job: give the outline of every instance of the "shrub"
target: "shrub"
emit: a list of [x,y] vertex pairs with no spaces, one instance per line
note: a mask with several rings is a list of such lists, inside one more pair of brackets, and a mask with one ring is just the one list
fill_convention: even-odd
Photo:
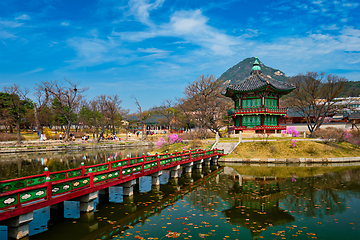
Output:
[[288,127],[287,128],[285,133],[288,134],[290,134],[294,137],[298,137],[300,135],[299,132],[294,128],[296,127],[290,126]]
[[69,132],[75,135],[75,138],[80,138],[84,136],[84,135],[88,135],[86,133],[82,132]]
[[331,127],[330,127],[323,129],[319,129],[313,132],[313,137],[318,138],[329,140],[327,142],[331,140],[337,142],[345,141],[344,140],[344,135],[346,133],[342,130],[337,128]]
[[210,132],[196,131],[191,131],[193,132],[189,132],[183,133],[180,135],[181,139],[186,140],[192,140],[204,138],[210,138],[215,137],[215,134],[214,134]]
[[[1,133],[0,131],[0,141],[16,141],[17,139],[17,137],[16,133]],[[22,136],[21,135],[21,140],[25,140],[26,139]]]
[[312,146],[309,146],[306,150],[307,153],[311,154],[315,154],[316,153],[316,149]]
[[360,146],[360,135],[359,131],[344,131],[342,136],[344,140],[345,141],[349,143],[353,144],[357,146]]
[[182,141],[182,140],[177,134],[173,134],[168,136],[169,142],[170,144],[177,143],[181,143]]
[[162,137],[157,141],[156,142],[157,147],[160,148],[164,147],[165,146],[177,143],[181,143],[182,141],[182,139],[176,134],[171,134],[164,138]]
[[276,153],[277,151],[277,150],[276,146],[272,145],[269,147],[270,154],[271,153]]
[[52,140],[59,140],[59,138],[60,140],[59,135],[50,135],[52,136],[47,136],[47,139]]
[[157,142],[156,140],[156,144],[158,148],[160,148],[164,146],[165,144],[166,146],[166,141],[162,136]]

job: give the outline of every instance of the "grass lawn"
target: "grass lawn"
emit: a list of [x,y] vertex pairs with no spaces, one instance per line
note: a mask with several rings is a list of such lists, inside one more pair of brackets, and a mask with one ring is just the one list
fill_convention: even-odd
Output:
[[292,141],[290,140],[288,141],[260,142],[240,143],[236,149],[227,157],[232,158],[319,158],[342,157],[349,157],[360,156],[360,149],[351,144],[343,142],[341,143],[330,143],[326,144],[322,142],[304,141],[299,141],[295,143],[295,147],[292,147]]
[[25,133],[21,133],[21,134],[25,139],[26,140],[38,140],[40,138],[37,133],[38,132],[30,133],[32,132],[27,132]]
[[160,148],[157,148],[156,144],[155,147],[151,152],[151,154],[155,154],[156,152],[159,153],[157,154],[166,153],[167,150],[169,154],[170,153],[177,151],[189,150],[190,148],[194,149],[196,148],[207,149],[211,148],[212,145],[202,143],[201,141],[195,141],[193,142],[188,144],[178,143],[173,144],[164,146]]
[[325,174],[325,173],[329,173],[342,171],[355,169],[360,168],[359,166],[337,167],[298,167],[284,166],[278,167],[256,166],[243,166],[225,165],[231,167],[235,170],[240,174],[245,175],[249,175],[258,177],[269,176],[277,177],[282,178],[291,177],[293,176],[301,178],[302,177],[308,177]]

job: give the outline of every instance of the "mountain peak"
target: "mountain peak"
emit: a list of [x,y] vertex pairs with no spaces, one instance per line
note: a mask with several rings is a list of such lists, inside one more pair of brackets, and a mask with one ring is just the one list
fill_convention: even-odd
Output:
[[233,85],[238,83],[243,80],[247,77],[251,75],[250,74],[252,70],[254,62],[257,60],[263,74],[271,78],[280,81],[285,82],[288,78],[281,70],[272,68],[265,65],[260,61],[260,59],[254,57],[250,57],[243,60],[237,64],[230,68],[219,77],[219,80],[224,80],[224,84],[229,85],[227,84],[231,84]]

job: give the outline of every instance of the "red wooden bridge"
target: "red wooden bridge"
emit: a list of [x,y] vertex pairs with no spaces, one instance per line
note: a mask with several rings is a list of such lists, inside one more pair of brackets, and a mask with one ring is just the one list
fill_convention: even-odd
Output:
[[35,210],[88,194],[103,189],[116,185],[163,170],[177,166],[210,158],[225,155],[223,150],[216,149],[208,150],[197,150],[187,151],[163,154],[148,155],[134,158],[129,158],[116,160],[105,163],[89,166],[82,164],[79,168],[55,172],[50,172],[45,170],[43,174],[24,177],[10,180],[0,181],[0,221],[31,212]]

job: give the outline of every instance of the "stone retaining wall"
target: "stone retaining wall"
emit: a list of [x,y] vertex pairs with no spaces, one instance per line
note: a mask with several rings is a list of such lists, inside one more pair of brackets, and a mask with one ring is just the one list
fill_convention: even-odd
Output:
[[269,158],[265,159],[255,158],[226,158],[222,157],[224,158],[219,158],[218,162],[235,163],[275,163],[273,164],[282,163],[337,163],[356,162],[360,162],[360,157],[353,157],[331,158]]
[[91,145],[71,145],[73,144],[66,145],[56,146],[58,145],[46,146],[39,146],[29,147],[27,146],[15,148],[0,148],[0,154],[5,153],[26,153],[37,152],[58,151],[80,150],[95,149],[117,149],[144,147],[151,147],[153,144],[150,142],[137,142],[139,143],[135,143],[113,144],[107,144],[101,145],[97,144]]

